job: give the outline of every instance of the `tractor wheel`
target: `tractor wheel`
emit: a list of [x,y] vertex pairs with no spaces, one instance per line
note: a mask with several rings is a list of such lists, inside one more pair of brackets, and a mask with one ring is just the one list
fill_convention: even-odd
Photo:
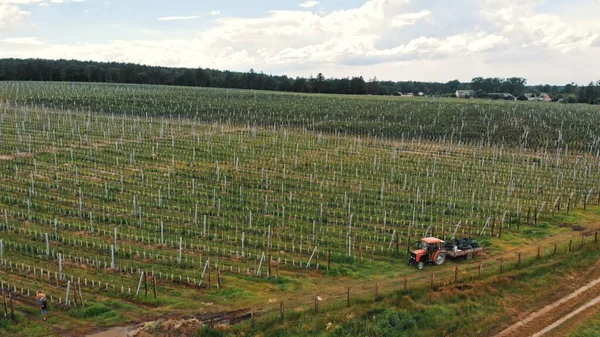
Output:
[[417,263],[416,266],[418,270],[422,270],[424,267],[424,263],[420,261],[420,262]]
[[442,265],[445,261],[446,257],[445,253],[441,252],[439,252],[435,255],[434,260],[435,265]]
[[473,258],[473,254],[471,253],[470,253],[466,255],[466,259],[469,260],[471,260]]

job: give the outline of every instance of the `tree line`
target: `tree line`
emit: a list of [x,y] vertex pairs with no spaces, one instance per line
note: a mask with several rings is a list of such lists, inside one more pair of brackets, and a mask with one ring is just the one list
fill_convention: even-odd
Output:
[[515,96],[522,96],[525,92],[548,93],[555,100],[561,99],[566,102],[575,102],[600,104],[600,81],[592,82],[587,86],[579,86],[573,83],[562,86],[552,86],[548,85],[528,86],[526,79],[518,77],[505,78],[487,78],[477,77],[467,84],[456,80],[445,82],[393,81],[378,81],[376,77],[366,80],[361,76],[341,78],[327,78],[321,73],[308,78],[271,75],[251,70],[247,72],[238,72],[205,68],[175,68],[151,66],[127,63],[66,60],[20,59],[0,59],[0,81],[60,81],[146,84],[209,87],[265,90],[290,92],[368,95],[415,95],[442,96],[453,97],[457,90],[474,90],[479,97],[489,97],[488,93],[509,93]]

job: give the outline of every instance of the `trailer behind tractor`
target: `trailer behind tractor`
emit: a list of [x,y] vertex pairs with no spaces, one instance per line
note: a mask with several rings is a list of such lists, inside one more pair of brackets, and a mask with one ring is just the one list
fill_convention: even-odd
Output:
[[422,239],[416,243],[417,249],[412,252],[408,262],[409,265],[414,265],[419,269],[423,269],[426,263],[438,265],[443,264],[446,260],[447,256],[454,259],[462,258],[471,259],[474,255],[483,250],[483,248],[477,241],[470,239],[454,239],[447,242],[434,237],[428,237]]

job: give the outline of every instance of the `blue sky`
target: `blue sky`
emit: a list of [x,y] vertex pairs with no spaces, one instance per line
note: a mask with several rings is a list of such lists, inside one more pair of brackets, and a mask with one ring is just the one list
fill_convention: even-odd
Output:
[[327,77],[363,76],[391,80],[467,81],[476,76],[525,77],[532,83],[564,84],[572,81],[583,84],[600,79],[597,62],[600,57],[600,21],[596,17],[600,10],[600,0],[330,0],[268,0],[264,1],[236,0],[0,0],[0,57],[31,57],[130,62],[168,66],[203,67],[237,70],[254,70],[294,76],[309,76],[321,72]]

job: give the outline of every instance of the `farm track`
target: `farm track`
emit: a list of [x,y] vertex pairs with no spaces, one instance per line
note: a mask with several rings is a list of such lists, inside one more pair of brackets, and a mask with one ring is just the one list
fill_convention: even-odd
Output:
[[529,336],[533,337],[550,336],[566,336],[570,330],[576,327],[597,312],[600,305],[600,297],[595,296],[600,290],[600,278],[597,271],[598,263],[591,270],[584,280],[577,282],[589,281],[591,276],[592,281],[582,286],[572,284],[567,286],[562,293],[561,297],[537,311],[529,312],[522,316],[520,320],[494,336],[496,337],[506,337]]

